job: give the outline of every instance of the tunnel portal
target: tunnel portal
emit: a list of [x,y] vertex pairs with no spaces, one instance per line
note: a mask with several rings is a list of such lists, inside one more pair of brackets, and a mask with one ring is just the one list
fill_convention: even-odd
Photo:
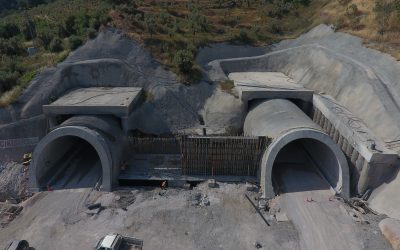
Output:
[[272,99],[270,100],[260,100],[253,103],[245,120],[244,131],[245,135],[258,136],[265,136],[269,137],[273,140],[266,150],[263,155],[259,172],[259,176],[264,198],[271,198],[277,194],[279,180],[276,180],[277,173],[282,173],[283,169],[290,168],[317,171],[315,172],[328,182],[333,191],[346,197],[350,196],[349,185],[349,172],[346,158],[341,150],[325,132],[316,124],[299,108],[293,103],[287,100],[281,99]]

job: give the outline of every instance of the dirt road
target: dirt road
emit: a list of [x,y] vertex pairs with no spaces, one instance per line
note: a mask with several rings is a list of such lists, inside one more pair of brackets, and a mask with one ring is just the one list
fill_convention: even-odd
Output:
[[[335,250],[340,249],[391,249],[382,237],[374,237],[380,234],[365,222],[357,222],[351,217],[347,211],[352,211],[341,202],[335,199],[328,183],[313,170],[302,166],[291,165],[284,168],[279,173],[278,182],[280,183],[282,195],[282,206],[287,213],[287,215],[292,221],[299,232],[301,249]],[[371,241],[371,237],[376,238]]]

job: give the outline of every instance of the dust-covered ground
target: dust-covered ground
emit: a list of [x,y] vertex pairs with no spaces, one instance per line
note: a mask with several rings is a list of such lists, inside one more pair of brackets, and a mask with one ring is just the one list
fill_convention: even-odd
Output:
[[[92,249],[100,238],[109,232],[115,232],[130,236],[139,238],[144,240],[144,249],[254,249],[257,243],[265,249],[299,249],[298,233],[290,222],[273,223],[269,228],[244,196],[247,191],[245,185],[229,184],[220,184],[219,188],[211,189],[203,183],[192,190],[179,189],[136,188],[109,193],[105,193],[83,189],[47,192],[39,193],[24,203],[24,209],[21,215],[17,218],[7,227],[0,230],[0,249],[12,238],[27,239],[33,248],[42,250],[59,249]],[[106,208],[97,215],[87,215],[86,204],[100,202]],[[256,192],[248,192],[250,196],[254,197]]]
[[[114,232],[144,240],[144,249],[255,249],[259,247],[263,249],[301,249],[300,232],[305,228],[297,228],[289,221],[277,222],[273,215],[285,213],[284,208],[279,202],[279,198],[275,199],[270,213],[263,211],[265,217],[272,226],[267,226],[243,194],[247,193],[256,204],[257,191],[247,191],[245,184],[229,184],[219,183],[219,188],[209,188],[204,182],[191,190],[172,188],[165,189],[155,188],[130,188],[108,193],[99,192],[88,189],[81,189],[47,192],[39,193],[23,203],[24,208],[22,213],[6,227],[0,230],[0,248],[5,246],[8,241],[15,238],[28,240],[33,248],[42,250],[59,249],[92,249],[100,238],[109,232]],[[351,239],[360,243],[366,249],[374,249],[378,246],[382,249],[387,249],[387,244],[381,244],[384,240],[374,220],[367,222],[354,222],[351,231],[357,238]],[[87,205],[100,202],[104,209],[98,215],[88,215]],[[336,225],[348,227],[350,218],[338,218]],[[378,242],[377,244],[368,244],[369,241]],[[348,222],[342,225],[343,220]],[[341,241],[342,246],[347,244]],[[336,249],[330,247],[326,249]]]

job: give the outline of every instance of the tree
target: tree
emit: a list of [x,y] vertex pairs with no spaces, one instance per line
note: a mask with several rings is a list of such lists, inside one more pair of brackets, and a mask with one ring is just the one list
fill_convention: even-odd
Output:
[[151,39],[156,30],[156,24],[154,16],[151,14],[147,14],[146,12],[144,20],[145,22],[146,28],[148,32],[148,34],[149,32]]
[[52,52],[60,52],[64,50],[63,45],[61,39],[56,37],[57,38],[53,38],[51,42],[50,41],[49,50]]
[[183,49],[185,50],[178,50],[175,55],[173,60],[175,65],[180,72],[183,73],[189,73],[192,69],[194,62],[194,57],[193,53],[189,50],[187,49]]
[[69,42],[71,50],[75,50],[76,49],[83,44],[83,43],[82,39],[77,36],[74,35],[69,38]]
[[75,25],[75,16],[70,16],[66,19],[65,24],[65,28],[66,32],[68,35],[69,36],[76,34]]
[[0,37],[7,39],[12,38],[10,37],[18,36],[16,35],[20,34],[20,30],[18,26],[14,23],[8,23],[0,25]]
[[97,35],[97,31],[93,28],[88,28],[87,31],[87,35],[89,39],[94,39]]
[[35,24],[34,22],[29,20],[28,22],[24,23],[22,30],[23,35],[24,35],[25,40],[31,40],[35,38],[36,36],[36,31]]
[[41,31],[38,35],[38,38],[41,43],[41,44],[45,49],[49,49],[49,46],[54,37],[54,35],[51,29],[49,28],[45,28],[45,29]]
[[0,38],[0,54],[11,56],[17,56],[26,53],[24,49],[16,38],[14,37],[15,38],[8,39],[4,39]]
[[189,24],[193,35],[193,40],[195,39],[196,33],[201,31],[205,31],[207,30],[208,22],[206,17],[202,15],[197,7],[193,7],[195,8],[192,8],[190,13],[188,17]]

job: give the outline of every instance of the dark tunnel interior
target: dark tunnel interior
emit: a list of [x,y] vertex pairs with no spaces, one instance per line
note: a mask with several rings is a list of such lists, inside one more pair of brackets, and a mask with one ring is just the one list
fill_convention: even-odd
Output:
[[101,161],[97,152],[93,146],[83,139],[75,136],[63,136],[47,144],[39,157],[44,166],[38,170],[38,176],[39,186],[43,189],[49,188],[53,190],[58,189],[83,188],[88,187],[94,187],[97,182],[101,181],[102,171]]

